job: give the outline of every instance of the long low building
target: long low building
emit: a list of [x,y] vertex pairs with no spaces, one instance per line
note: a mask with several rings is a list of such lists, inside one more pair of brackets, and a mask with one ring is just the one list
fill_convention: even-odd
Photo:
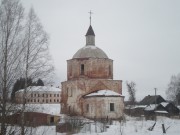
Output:
[[23,103],[23,98],[25,95],[25,100],[27,104],[57,104],[55,103],[59,104],[60,103],[60,99],[61,89],[59,88],[57,88],[49,86],[29,86],[26,90],[26,91],[23,89],[20,90],[15,93],[15,97],[16,103]]

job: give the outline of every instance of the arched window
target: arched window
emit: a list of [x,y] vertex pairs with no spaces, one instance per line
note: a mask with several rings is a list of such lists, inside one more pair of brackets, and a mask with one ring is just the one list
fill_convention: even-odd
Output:
[[84,75],[84,64],[81,64],[81,75]]

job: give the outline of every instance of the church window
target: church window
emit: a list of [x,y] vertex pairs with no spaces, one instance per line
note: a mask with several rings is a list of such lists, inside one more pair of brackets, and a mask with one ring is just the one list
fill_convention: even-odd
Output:
[[109,65],[109,76],[111,76],[111,65]]
[[89,104],[87,104],[86,107],[86,111],[89,112]]
[[70,65],[69,70],[69,75],[72,76],[72,65]]
[[81,75],[84,75],[84,64],[81,64]]
[[110,103],[110,111],[115,111],[114,104],[115,103]]

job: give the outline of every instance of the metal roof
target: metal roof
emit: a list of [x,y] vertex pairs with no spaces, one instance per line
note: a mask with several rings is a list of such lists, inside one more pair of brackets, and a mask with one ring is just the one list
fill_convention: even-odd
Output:
[[91,35],[95,36],[94,32],[91,25],[90,25],[88,30],[86,34],[86,36]]
[[108,58],[108,57],[105,53],[104,51],[97,47],[93,45],[88,45],[80,49],[74,54],[73,58]]

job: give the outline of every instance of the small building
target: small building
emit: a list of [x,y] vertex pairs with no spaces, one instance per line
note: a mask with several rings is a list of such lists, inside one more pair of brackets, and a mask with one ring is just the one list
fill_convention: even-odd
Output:
[[176,104],[179,105],[180,105],[180,94],[179,92],[176,96]]
[[162,102],[161,105],[165,108],[169,115],[170,116],[175,116],[179,115],[179,111],[180,112],[178,107],[177,107],[172,103],[166,102]]
[[[35,126],[50,125],[56,125],[60,120],[60,114],[59,116],[60,108],[60,104],[27,104],[26,103],[24,112],[25,124],[27,126],[32,126],[37,127]],[[21,122],[22,113],[21,108],[22,110],[22,106],[21,104],[17,104],[15,107],[16,107],[16,111],[15,111],[7,116],[7,123],[16,124],[20,125],[22,121]]]
[[24,89],[22,89],[16,92],[15,95],[15,99],[16,103],[20,103],[19,104],[23,103],[23,96],[27,97],[26,98],[26,103],[29,104],[60,104],[60,92],[61,92],[60,88],[57,88],[49,86],[29,86],[26,91],[26,95],[24,95]]
[[88,118],[98,118],[96,119],[102,118],[106,118],[115,119],[120,118],[123,114],[123,110],[120,108],[124,108],[124,103],[123,105],[124,100],[124,96],[123,96],[120,94],[110,90],[99,90],[86,95],[82,98],[84,98],[84,104],[83,108],[84,116]]
[[165,107],[160,104],[156,105],[158,104],[151,104],[147,106],[144,110],[144,114],[147,120],[148,119],[155,119],[155,116],[169,116],[168,112],[166,112],[168,111],[164,108]]
[[124,112],[128,115],[132,116],[139,117],[143,115],[144,115],[144,109],[148,106],[146,105],[137,105],[133,106],[131,105],[127,105],[125,108]]
[[160,104],[162,102],[166,102],[164,98],[163,98],[159,95],[150,95],[146,96],[143,100],[141,100],[139,104],[141,105],[145,105],[156,104]]

